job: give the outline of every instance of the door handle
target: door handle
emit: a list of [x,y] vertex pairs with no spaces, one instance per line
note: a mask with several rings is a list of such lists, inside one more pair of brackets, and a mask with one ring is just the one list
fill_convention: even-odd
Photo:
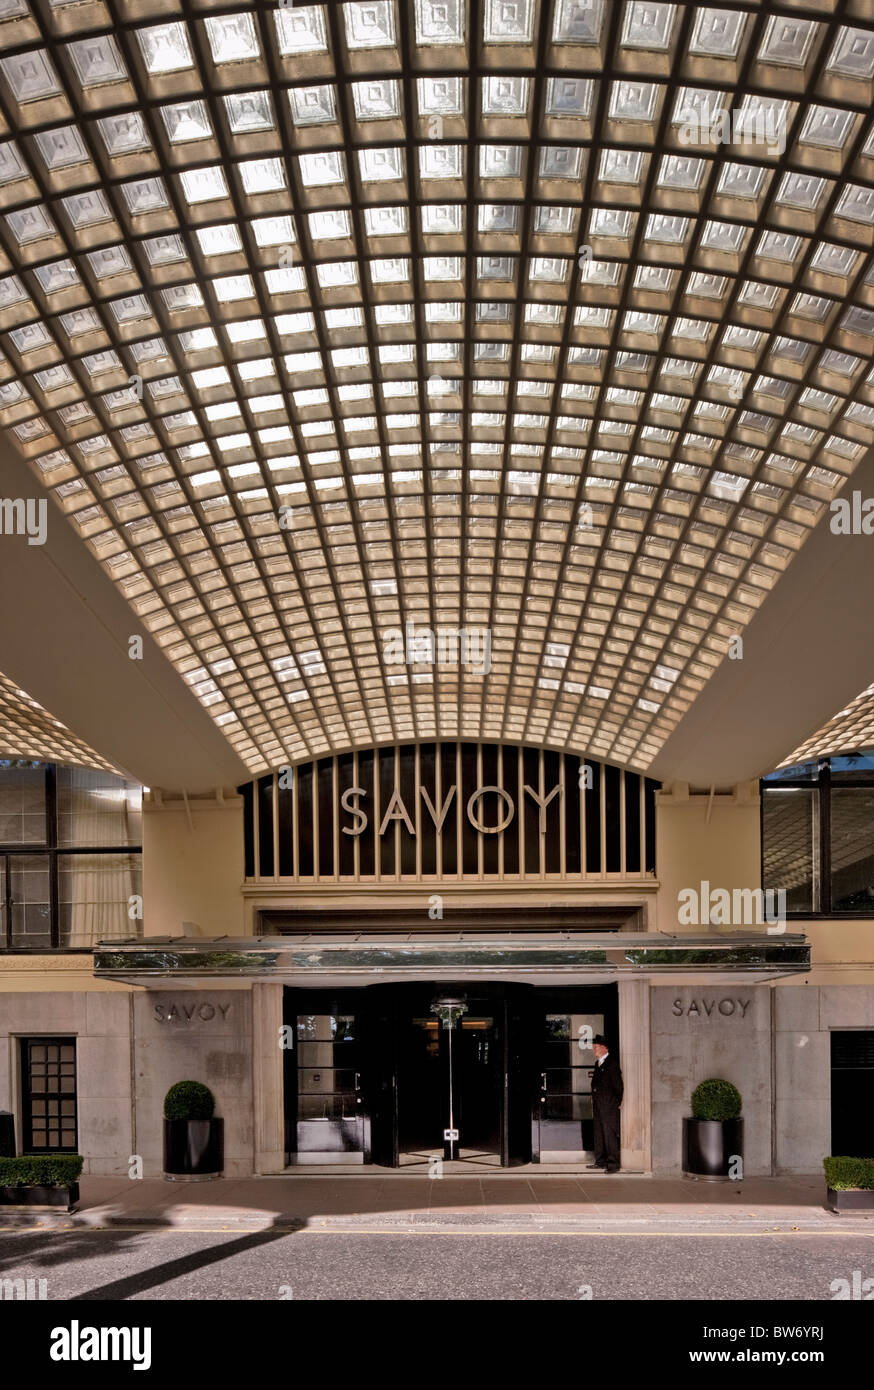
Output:
[[360,1073],[355,1071],[354,1076],[354,1091],[360,1091]]
[[546,1093],[547,1087],[547,1079],[546,1072],[541,1072],[541,1091]]

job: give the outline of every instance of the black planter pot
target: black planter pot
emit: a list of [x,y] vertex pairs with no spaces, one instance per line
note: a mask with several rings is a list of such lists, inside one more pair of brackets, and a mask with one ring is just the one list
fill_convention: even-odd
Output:
[[67,1187],[53,1186],[0,1186],[0,1205],[45,1206],[64,1207],[70,1210],[79,1202],[79,1184],[75,1183]]
[[728,1178],[731,1158],[743,1155],[743,1119],[725,1120],[703,1120],[692,1118],[683,1118],[683,1172],[690,1176],[713,1178]]
[[224,1122],[220,1117],[207,1120],[164,1120],[164,1173],[166,1178],[196,1180],[220,1176],[223,1170],[224,1150]]
[[826,1205],[832,1211],[838,1213],[850,1211],[855,1212],[869,1212],[874,1216],[874,1190],[862,1189],[836,1190],[828,1187]]

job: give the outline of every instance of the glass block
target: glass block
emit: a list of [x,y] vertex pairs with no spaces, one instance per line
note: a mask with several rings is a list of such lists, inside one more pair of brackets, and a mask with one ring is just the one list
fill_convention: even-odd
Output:
[[359,171],[361,180],[367,182],[402,180],[404,172],[403,153],[402,149],[393,147],[382,147],[384,148],[359,150],[358,155]]
[[417,44],[424,46],[455,44],[461,44],[464,39],[464,25],[465,19],[464,0],[415,0],[415,36]]
[[63,330],[70,340],[98,330],[102,327],[99,317],[93,309],[79,309],[61,317],[60,322]]
[[772,17],[767,24],[764,37],[757,56],[760,61],[780,66],[803,68],[809,57],[818,26],[814,21],[784,17]]
[[480,146],[479,168],[480,178],[490,178],[521,177],[522,165],[522,147],[518,145],[497,145],[485,144]]
[[345,173],[342,153],[337,151],[325,151],[298,156],[298,164],[302,183],[308,187],[341,185],[344,181]]
[[463,228],[463,207],[459,204],[437,204],[421,206],[421,224],[423,233],[433,235],[448,233],[460,233]]
[[619,120],[652,122],[654,120],[659,89],[656,85],[627,80],[621,80],[611,84],[609,108],[610,119]]
[[313,241],[346,238],[352,236],[352,229],[350,216],[348,212],[341,210],[330,210],[308,214],[308,223],[310,236]]
[[221,277],[214,279],[211,283],[214,294],[219,302],[233,302],[254,297],[254,286],[250,275],[242,275]]
[[621,35],[621,45],[630,48],[665,52],[669,49],[676,8],[673,4],[655,3],[651,0],[629,0],[625,7]]
[[600,39],[604,18],[605,0],[555,0],[553,24],[553,42],[560,44],[572,44],[597,45]]
[[72,125],[38,133],[34,138],[46,167],[52,170],[86,162],[90,157],[77,128]]
[[801,250],[802,245],[801,238],[785,233],[773,231],[767,231],[761,236],[756,249],[756,254],[761,257],[771,259],[790,264],[794,262]]
[[185,25],[177,22],[135,30],[136,36],[147,72],[154,75],[187,69],[194,66]]
[[[590,235],[622,239],[626,239],[630,236],[632,224],[632,215],[629,211],[616,209],[594,208],[590,216],[589,231]],[[650,228],[655,221],[656,214],[649,218],[648,235],[650,235]],[[683,222],[687,219],[677,219]]]
[[180,176],[186,199],[193,204],[226,197],[228,192],[222,167],[217,165],[201,169],[183,171]]
[[148,301],[144,295],[139,294],[124,297],[114,301],[109,306],[117,322],[126,323],[144,320],[151,317],[151,309]]
[[251,92],[226,96],[224,101],[230,127],[233,134],[239,134],[263,130],[272,130],[275,125],[269,93],[265,91],[253,91]]
[[370,262],[370,269],[371,277],[374,283],[408,283],[410,278],[410,264],[409,259],[401,256],[396,258],[377,258]]
[[213,132],[205,102],[198,100],[178,103],[160,108],[160,112],[170,143],[182,143],[211,137]]
[[286,187],[284,167],[280,159],[248,160],[240,163],[238,169],[244,190],[247,195],[280,190]]
[[347,47],[351,50],[362,50],[395,47],[395,25],[393,0],[353,0],[352,4],[344,2],[343,9]]
[[874,77],[874,34],[870,29],[866,30],[852,27],[841,27],[828,59],[827,71],[853,78],[869,81]]
[[337,118],[335,94],[333,85],[324,84],[310,87],[294,87],[289,89],[288,95],[293,122],[298,126],[308,126],[334,122]]
[[851,132],[854,122],[854,113],[843,109],[812,105],[807,111],[799,138],[801,142],[829,149],[842,149]]
[[161,296],[168,310],[174,311],[203,306],[204,301],[199,288],[194,284],[174,286],[161,291]]
[[327,44],[324,13],[324,6],[320,5],[304,6],[281,6],[273,12],[279,50],[283,56],[327,51]]
[[826,180],[813,175],[798,173],[787,173],[783,178],[776,201],[783,204],[805,210],[815,210],[820,202],[826,190]]
[[419,166],[420,176],[423,180],[434,179],[457,179],[462,177],[463,169],[463,147],[459,145],[424,145],[419,147]]
[[[13,275],[5,277],[0,281],[0,307],[9,307],[15,304],[27,301],[29,297],[18,277]],[[36,270],[37,279],[44,289],[46,288],[43,277],[46,273],[51,271],[53,267],[41,267]],[[74,279],[70,283],[78,283],[78,278],[70,261],[55,263],[61,266],[70,267],[73,273]]]
[[755,199],[760,191],[765,177],[765,172],[762,167],[729,162],[724,165],[718,182],[717,191],[726,196],[744,199]]
[[635,185],[640,182],[643,159],[642,152],[611,149],[603,149],[599,169],[599,177],[602,181]]
[[188,255],[186,247],[181,237],[176,234],[167,234],[143,241],[141,245],[149,265],[161,265],[186,260]]
[[712,249],[725,253],[737,253],[743,246],[749,229],[740,224],[708,220],[704,226],[700,245],[706,249]]
[[406,233],[408,229],[407,207],[401,206],[365,208],[365,229],[368,236],[375,237],[393,236]]
[[30,13],[26,0],[3,0],[0,3],[0,20],[27,15]]
[[126,79],[128,75],[114,39],[110,35],[96,36],[67,44],[67,49],[81,85],[86,88],[116,82]]
[[514,233],[518,231],[520,218],[520,209],[518,205],[510,204],[481,204],[478,209],[477,228],[479,232],[488,233]]
[[529,87],[529,81],[526,77],[503,76],[485,77],[482,82],[482,90],[481,107],[483,115],[506,116],[524,116],[527,110]]
[[483,38],[485,43],[531,43],[533,36],[533,26],[534,10],[533,0],[486,0],[483,27]]
[[420,115],[462,115],[464,110],[464,79],[457,77],[442,77],[417,78],[417,89],[418,107]]
[[18,148],[12,140],[0,144],[0,186],[8,184],[28,177],[28,171],[19,153]]
[[235,224],[224,224],[217,226],[198,230],[196,234],[201,250],[205,256],[230,254],[242,249],[242,240]]
[[245,13],[215,17],[206,17],[205,26],[213,60],[217,64],[223,64],[257,59],[261,57],[259,44],[252,15]]
[[672,289],[676,272],[665,267],[640,265],[635,272],[634,284],[635,288],[651,292],[669,293]]
[[726,277],[700,272],[694,272],[689,277],[686,287],[687,294],[705,298],[722,299],[725,295],[729,283]]
[[287,216],[256,219],[252,221],[251,226],[255,236],[256,242],[259,246],[290,245],[297,241],[292,217]]
[[853,184],[849,184],[844,190],[835,209],[835,213],[843,218],[869,226],[874,225],[874,189]]
[[580,179],[582,171],[582,148],[578,146],[550,146],[541,147],[538,173],[541,178],[550,179]]
[[358,283],[358,275],[356,263],[352,261],[320,263],[317,267],[317,276],[320,287],[325,288],[337,288],[353,286]]
[[80,278],[72,261],[66,259],[38,267],[33,271],[42,289],[47,293],[52,293],[75,286],[81,283]]
[[399,117],[401,112],[400,83],[393,80],[385,80],[358,82],[352,84],[352,92],[356,120],[379,120]]
[[130,257],[124,247],[118,245],[108,247],[89,253],[87,259],[93,272],[98,279],[108,278],[129,272],[133,267]]
[[704,7],[696,11],[694,28],[689,44],[689,53],[695,56],[735,59],[739,53],[746,17],[742,12]]
[[481,279],[501,281],[509,281],[513,279],[514,273],[514,260],[508,256],[485,256],[477,258],[477,277]]
[[57,230],[46,209],[40,204],[29,208],[7,213],[5,220],[16,242],[21,246],[56,234]]
[[10,331],[9,336],[19,353],[26,353],[52,344],[53,341],[50,334],[44,325],[40,323],[35,323]]
[[587,78],[552,77],[547,80],[546,95],[546,115],[565,118],[588,118],[591,112],[594,86],[593,81]]
[[41,49],[36,49],[0,59],[0,68],[16,100],[23,103],[59,94],[62,89],[54,70],[45,51]]
[[108,153],[113,156],[150,149],[150,141],[142,118],[138,112],[129,112],[124,114],[102,118],[98,121],[98,126]]
[[659,186],[674,187],[694,191],[700,186],[705,167],[702,159],[685,156],[667,155],[662,160],[658,177]]
[[133,214],[137,215],[159,210],[169,207],[169,199],[163,181],[157,177],[148,179],[137,180],[121,185],[121,192],[129,211]]

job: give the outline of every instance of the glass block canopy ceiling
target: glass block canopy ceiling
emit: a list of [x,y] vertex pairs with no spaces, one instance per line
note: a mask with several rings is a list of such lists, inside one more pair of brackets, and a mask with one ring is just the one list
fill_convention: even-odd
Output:
[[51,715],[26,692],[17,687],[15,683],[0,672],[0,761],[10,755],[16,758],[26,757],[41,761],[50,761],[116,772],[115,768]]
[[[253,772],[323,752],[433,736],[552,744],[645,770],[871,444],[874,415],[874,23],[861,0],[704,6],[612,0],[394,0],[252,8],[185,0],[3,0],[0,4],[0,350],[0,420],[75,529]],[[491,658],[478,664],[392,659],[386,634],[407,624],[437,632],[488,632]]]
[[871,685],[784,760],[779,766],[786,767],[851,750],[862,750],[874,747],[874,685]]

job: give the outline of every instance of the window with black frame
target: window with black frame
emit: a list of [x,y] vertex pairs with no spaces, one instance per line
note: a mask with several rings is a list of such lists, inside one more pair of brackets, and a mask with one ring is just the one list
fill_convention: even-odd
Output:
[[798,916],[849,915],[874,917],[874,751],[841,754],[778,770],[762,780],[762,877],[764,889],[785,889],[787,914]]
[[76,1039],[72,1037],[40,1037],[21,1039],[23,1146],[24,1153],[77,1151]]
[[0,951],[36,951],[88,949],[98,940],[122,939],[138,935],[142,927],[141,817],[143,789],[136,783],[100,770],[9,758],[0,759]]

